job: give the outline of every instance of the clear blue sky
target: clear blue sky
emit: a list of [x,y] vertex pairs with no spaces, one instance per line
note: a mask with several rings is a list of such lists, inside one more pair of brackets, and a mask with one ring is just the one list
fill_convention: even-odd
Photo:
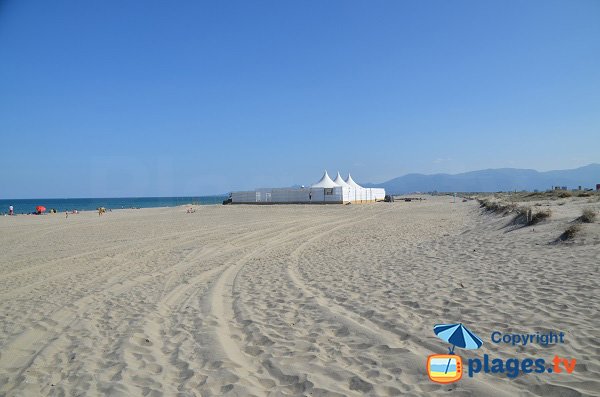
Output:
[[600,1],[285,1],[56,1],[0,0],[0,198],[177,195],[198,195],[261,187],[311,183],[319,179],[323,170],[352,172],[358,182],[379,182],[408,173],[459,172],[485,168],[512,167],[544,170],[576,167],[600,160]]

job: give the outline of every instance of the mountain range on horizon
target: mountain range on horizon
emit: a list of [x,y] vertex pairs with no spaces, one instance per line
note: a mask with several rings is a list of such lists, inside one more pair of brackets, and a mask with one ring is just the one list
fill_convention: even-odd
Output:
[[385,188],[389,194],[401,194],[415,192],[484,192],[532,190],[538,190],[542,191],[550,189],[554,186],[566,186],[569,190],[582,186],[582,188],[595,188],[600,182],[600,164],[594,163],[574,169],[546,171],[542,172],[531,169],[506,168],[478,170],[456,174],[446,174],[442,173],[429,175],[413,173],[398,177],[379,184],[369,183],[362,184],[366,187]]

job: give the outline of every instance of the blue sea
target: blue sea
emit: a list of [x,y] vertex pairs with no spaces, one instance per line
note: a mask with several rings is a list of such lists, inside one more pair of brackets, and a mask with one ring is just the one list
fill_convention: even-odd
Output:
[[60,212],[76,210],[80,211],[95,210],[99,207],[104,207],[110,209],[144,208],[163,207],[169,207],[189,204],[204,205],[208,205],[221,204],[226,198],[225,194],[216,196],[178,197],[150,197],[128,198],[76,198],[54,199],[16,199],[12,200],[0,199],[0,213],[7,213],[10,205],[14,207],[15,214],[30,213],[35,211],[36,206],[40,205],[45,206],[48,212],[51,209],[55,209]]

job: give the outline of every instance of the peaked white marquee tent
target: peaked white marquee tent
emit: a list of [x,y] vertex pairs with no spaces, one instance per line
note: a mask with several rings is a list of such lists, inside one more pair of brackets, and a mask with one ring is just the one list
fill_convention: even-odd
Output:
[[358,189],[362,189],[362,187],[355,182],[352,178],[350,173],[349,172],[348,177],[346,180],[346,183],[350,186]]
[[339,172],[339,170],[336,177],[337,178],[333,181],[338,185],[344,187],[351,187],[341,176]]
[[385,196],[385,190],[376,188],[364,188],[357,184],[349,174],[347,179],[343,180],[339,172],[338,172],[335,180],[332,180],[326,170],[319,181],[309,187],[295,188],[276,188],[258,189],[254,191],[231,192],[231,202],[234,204],[290,204],[294,203],[301,204],[332,204],[355,203],[368,203],[383,200]]
[[[316,183],[312,185],[311,184],[311,188],[333,188],[341,186],[330,178],[326,170],[325,172],[321,179]],[[338,175],[339,177],[339,172]]]

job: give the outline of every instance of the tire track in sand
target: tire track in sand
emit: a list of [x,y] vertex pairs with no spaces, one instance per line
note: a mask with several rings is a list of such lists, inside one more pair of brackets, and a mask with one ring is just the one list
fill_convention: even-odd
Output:
[[372,321],[332,301],[322,292],[310,287],[304,282],[302,277],[297,270],[303,251],[309,247],[312,243],[340,229],[372,219],[381,215],[379,214],[365,216],[359,219],[339,225],[333,227],[325,231],[312,236],[295,249],[290,255],[291,260],[287,267],[287,273],[289,278],[297,288],[301,290],[307,297],[312,297],[321,306],[324,311],[328,311],[335,315],[339,316],[341,321],[355,329],[358,333],[366,336],[371,339],[381,342],[391,348],[400,348],[399,336],[381,327]]
[[[182,271],[188,268],[187,277],[197,270],[193,268],[199,264],[190,263],[176,272],[172,272],[170,276],[178,275],[179,282],[175,282],[175,288],[167,292],[163,291],[155,309],[145,315],[137,332],[129,338],[126,345],[127,359],[137,365],[155,367],[155,379],[138,379],[142,385],[157,391],[166,387],[168,393],[175,393],[174,384],[178,391],[208,387],[219,393],[226,391],[230,381],[236,382],[238,378],[243,378],[244,392],[263,390],[262,385],[247,372],[239,374],[240,369],[252,367],[238,348],[233,337],[226,339],[229,334],[223,321],[215,313],[226,313],[224,317],[231,318],[234,314],[228,311],[229,302],[222,302],[214,297],[226,288],[223,284],[234,272],[264,248],[263,241],[271,241],[294,227],[293,222],[286,223],[269,231],[252,231],[232,240],[225,251],[219,251],[217,257],[229,257],[221,265],[206,270],[198,269],[202,272],[188,279]],[[220,359],[206,362],[206,357],[218,356],[222,352],[224,360],[231,363],[235,372],[222,375],[227,369],[221,368]],[[204,302],[217,302],[213,307],[202,309]],[[221,347],[218,352],[214,350],[215,345]]]
[[[303,293],[289,277],[288,270],[291,254],[324,235],[362,220],[381,215],[381,210],[373,215],[367,214],[359,218],[322,220],[317,226],[296,235],[280,247],[270,247],[268,253],[256,259],[256,274],[248,266],[241,272],[235,289],[243,294],[236,299],[235,310],[247,343],[248,352],[277,382],[267,388],[267,392],[296,395],[348,393],[355,386],[331,385],[347,378],[358,384],[363,384],[361,379],[376,377],[385,382],[391,377],[385,372],[370,371],[365,367],[372,366],[373,361],[364,357],[374,354],[365,350],[372,346],[374,350],[391,351],[380,345],[393,345],[392,336],[383,342],[357,321],[352,323],[348,317],[327,309],[323,301],[317,302],[313,293]],[[353,342],[352,337],[345,338],[348,333],[363,337],[364,343]],[[322,343],[328,339],[327,334],[334,338],[334,344],[327,346]],[[358,359],[347,356],[353,349],[358,354]],[[364,365],[354,365],[362,360]],[[331,335],[341,330],[340,335]],[[379,390],[385,390],[385,386],[381,386]],[[335,364],[344,363],[341,367]]]
[[[239,335],[232,333],[231,328],[233,323],[237,321],[234,309],[234,286],[239,273],[247,264],[250,259],[259,254],[294,241],[303,236],[311,235],[314,229],[329,227],[331,223],[324,225],[322,220],[309,226],[294,224],[284,232],[279,233],[274,237],[265,241],[264,237],[260,242],[261,246],[252,251],[225,269],[220,275],[211,289],[208,300],[211,317],[215,319],[215,326],[213,332],[223,354],[234,366],[237,373],[243,380],[251,382],[247,390],[241,390],[242,394],[250,392],[264,394],[271,385],[282,381],[272,374],[274,368],[265,368],[263,364],[257,361],[252,361],[240,347],[242,331],[239,329]],[[300,231],[292,232],[300,227]],[[341,222],[333,222],[337,224]]]
[[[168,280],[170,275],[177,273],[193,264],[195,258],[203,257],[209,259],[223,254],[223,251],[207,251],[199,250],[196,252],[192,251],[178,262],[175,266],[160,270],[156,273],[144,274],[132,278],[128,276],[139,273],[127,267],[119,267],[117,273],[113,268],[102,269],[99,277],[90,278],[83,286],[90,284],[97,284],[94,289],[76,300],[64,303],[61,307],[45,316],[31,327],[2,346],[0,353],[0,370],[11,373],[10,378],[25,379],[25,373],[31,369],[39,358],[56,354],[62,349],[53,347],[57,343],[64,348],[64,340],[59,340],[59,336],[66,334],[68,329],[72,328],[92,306],[104,303],[107,297],[120,295],[136,286],[159,280],[158,275],[163,276],[159,279]],[[177,241],[177,246],[183,246],[196,239],[189,233],[185,233],[183,241]],[[118,257],[125,258],[131,252],[139,250],[140,243],[130,244],[132,250],[119,253]],[[247,239],[249,235],[244,235],[231,241],[235,243]],[[169,300],[177,298],[176,294],[169,294]],[[157,240],[157,237],[143,241],[145,242]],[[232,250],[243,249],[244,244]],[[6,391],[1,386],[0,391]],[[155,249],[150,252],[159,252]],[[25,288],[31,288],[31,284]]]
[[[240,271],[252,257],[275,246],[283,244],[295,235],[291,233],[297,226],[292,221],[292,225],[265,240],[263,236],[256,242],[260,245],[233,263],[226,266],[209,291],[205,309],[214,320],[214,327],[211,333],[211,339],[218,343],[220,352],[216,353],[218,358],[220,353],[233,365],[236,373],[247,389],[239,391],[243,393],[264,393],[265,387],[265,382],[269,383],[274,382],[263,370],[258,363],[248,358],[239,346],[241,337],[233,334],[231,330],[232,325],[236,320],[233,308],[234,298],[233,299],[235,279]],[[223,385],[227,388],[232,388],[234,385]]]

